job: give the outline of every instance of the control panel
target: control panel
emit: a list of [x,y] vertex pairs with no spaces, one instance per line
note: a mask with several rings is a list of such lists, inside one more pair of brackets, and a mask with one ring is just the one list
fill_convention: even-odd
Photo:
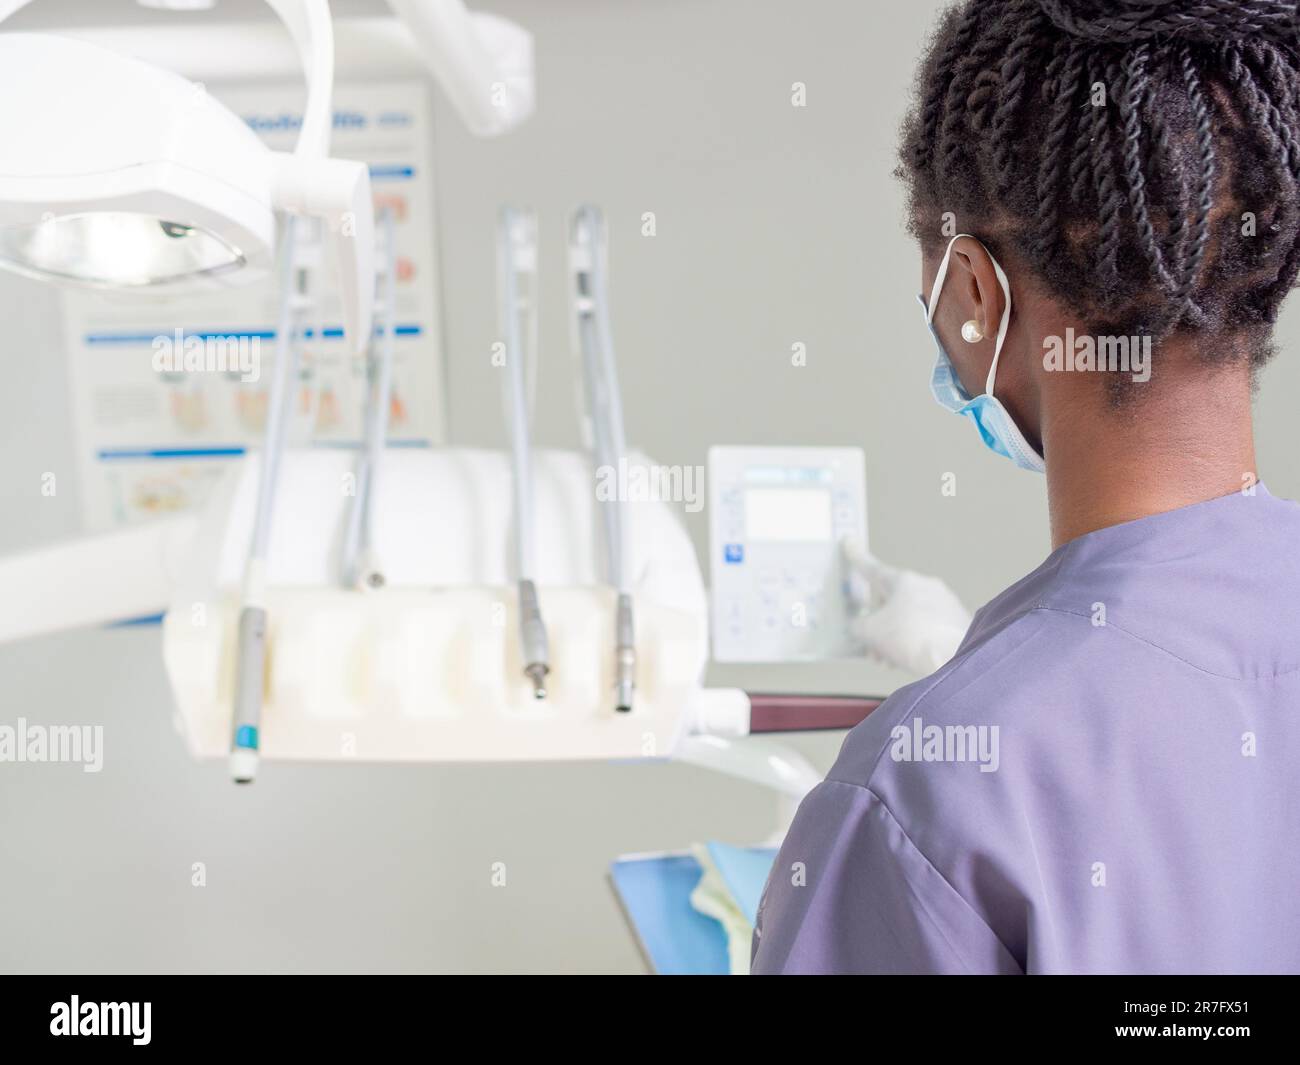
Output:
[[771,662],[813,660],[851,656],[855,649],[847,631],[848,603],[840,543],[847,537],[866,547],[865,455],[861,448],[717,446],[709,451],[712,659],[721,662]]

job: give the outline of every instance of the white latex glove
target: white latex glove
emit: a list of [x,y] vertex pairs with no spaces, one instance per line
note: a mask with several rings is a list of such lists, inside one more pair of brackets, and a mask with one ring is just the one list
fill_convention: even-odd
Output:
[[952,658],[970,625],[972,618],[953,591],[939,578],[889,566],[848,539],[842,545],[851,603],[850,630],[861,644],[865,652],[893,666],[922,677],[933,672]]

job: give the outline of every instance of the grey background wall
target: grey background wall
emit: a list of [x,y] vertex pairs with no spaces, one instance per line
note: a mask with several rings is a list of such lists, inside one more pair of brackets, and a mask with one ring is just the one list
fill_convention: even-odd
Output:
[[[896,563],[942,574],[973,607],[1037,564],[1047,549],[1043,482],[980,450],[967,425],[936,410],[925,387],[932,350],[914,302],[919,270],[890,170],[913,62],[940,5],[929,0],[622,0],[493,0],[488,9],[515,18],[536,33],[539,115],[513,136],[494,142],[473,141],[441,102],[436,166],[452,439],[477,446],[502,443],[489,347],[495,337],[491,232],[500,203],[532,204],[543,218],[543,358],[537,434],[545,443],[576,444],[563,275],[564,217],[582,199],[603,205],[612,229],[613,315],[631,440],[664,463],[703,464],[710,443],[859,444],[866,448],[873,548]],[[0,970],[293,970],[639,971],[639,960],[603,879],[609,858],[623,852],[677,848],[706,837],[747,843],[769,832],[777,803],[761,790],[681,766],[356,767],[274,766],[253,789],[233,789],[221,765],[192,764],[173,733],[156,629],[77,632],[0,647],[0,719],[105,724],[107,759],[98,776],[67,766],[0,765]],[[53,295],[30,282],[0,278],[0,351],[7,387],[0,391],[0,551],[18,550],[77,532],[78,508],[60,324]],[[1258,407],[1261,468],[1275,493],[1300,493],[1292,403],[1300,383],[1300,321],[1293,303],[1280,329],[1282,355],[1265,374]],[[713,671],[712,680],[815,690],[887,690],[901,678],[860,662],[831,666]],[[156,17],[123,0],[40,0],[13,27],[150,21]],[[260,0],[225,0],[215,17],[265,17]],[[796,741],[821,766],[834,756],[838,735]],[[380,0],[334,3],[337,15],[382,13]],[[488,874],[493,861],[507,862],[507,887],[492,888]],[[42,473],[56,471],[61,491],[51,499],[39,492]],[[207,863],[208,887],[189,886],[193,861]],[[706,544],[705,514],[687,517],[698,546]],[[791,107],[791,83],[807,84],[807,108]],[[957,496],[939,494],[944,472],[957,474]],[[642,213],[655,212],[657,235],[641,236]],[[791,366],[793,343],[806,344],[807,366]]]

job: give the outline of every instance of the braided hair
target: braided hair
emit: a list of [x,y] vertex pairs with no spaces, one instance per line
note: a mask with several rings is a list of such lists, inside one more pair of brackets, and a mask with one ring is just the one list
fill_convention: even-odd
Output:
[[1247,358],[1257,367],[1269,357],[1272,326],[1300,266],[1300,0],[964,0],[946,12],[919,72],[916,103],[904,125],[900,173],[910,187],[912,229],[927,248],[942,239],[941,218],[978,219],[976,231],[997,254],[1038,275],[1048,291],[1098,333],[1163,337],[1193,330],[1217,336],[1200,354],[1211,362]]

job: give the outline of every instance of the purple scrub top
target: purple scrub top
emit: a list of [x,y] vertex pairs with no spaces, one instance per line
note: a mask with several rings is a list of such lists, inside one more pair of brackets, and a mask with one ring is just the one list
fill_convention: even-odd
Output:
[[828,778],[804,799],[768,879],[754,932],[754,973],[1149,973],[1300,972],[1300,505],[1273,497],[1262,487],[1088,533],[1054,551],[1043,564],[979,611],[954,659],[932,675],[899,690],[849,734]]

